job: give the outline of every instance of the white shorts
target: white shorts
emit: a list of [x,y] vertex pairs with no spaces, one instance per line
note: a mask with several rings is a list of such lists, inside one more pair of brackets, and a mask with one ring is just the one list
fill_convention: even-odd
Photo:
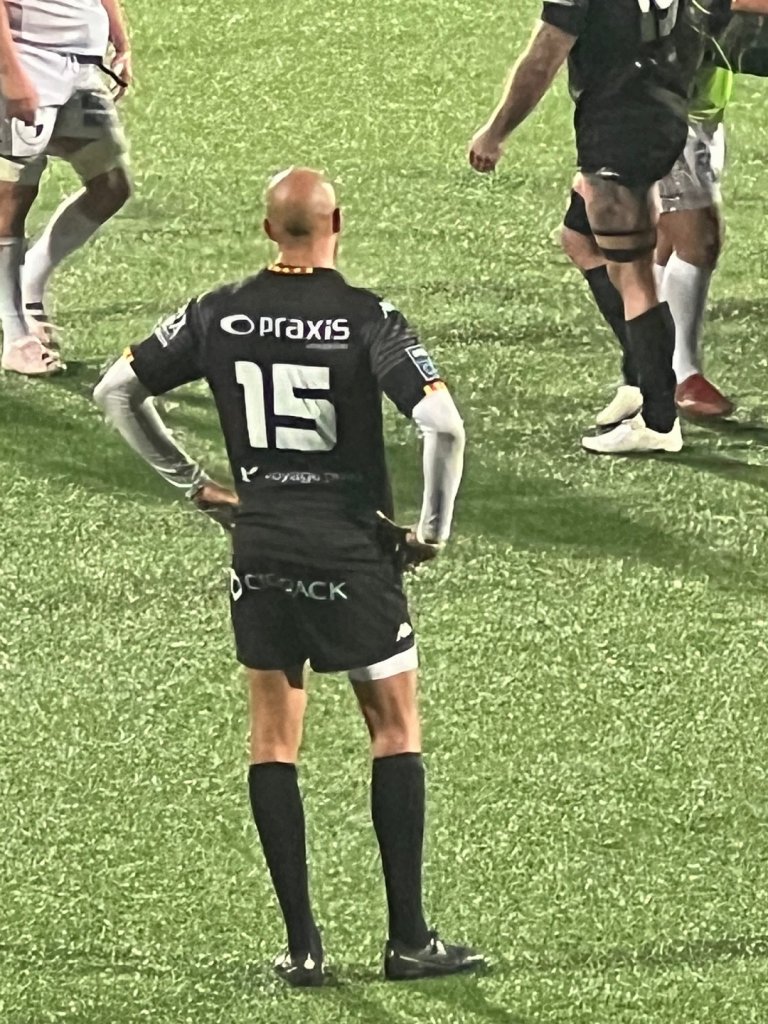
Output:
[[[94,64],[80,64],[74,57],[20,44],[17,48],[23,64],[38,89],[41,104],[35,125],[27,125],[17,119],[6,117],[4,102],[0,96],[0,180],[35,185],[40,180],[50,155],[68,160],[83,181],[127,163],[127,146],[113,99],[99,69]],[[62,144],[60,140],[73,140],[83,145]]]
[[724,124],[690,123],[686,146],[670,174],[659,182],[659,190],[662,214],[685,210],[705,209],[718,204],[721,199],[721,182],[726,160],[726,138]]

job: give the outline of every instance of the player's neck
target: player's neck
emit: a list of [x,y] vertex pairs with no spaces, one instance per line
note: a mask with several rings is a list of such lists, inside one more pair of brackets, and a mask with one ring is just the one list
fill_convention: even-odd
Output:
[[299,246],[282,247],[278,253],[276,262],[282,265],[293,267],[306,267],[335,269],[335,246],[323,245],[303,245]]

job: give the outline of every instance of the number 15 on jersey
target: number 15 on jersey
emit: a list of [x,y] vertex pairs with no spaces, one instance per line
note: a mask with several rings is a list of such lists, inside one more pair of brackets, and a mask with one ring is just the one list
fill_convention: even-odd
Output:
[[[330,371],[328,367],[277,363],[264,372],[258,364],[248,361],[236,361],[235,366],[236,380],[243,390],[249,443],[253,449],[271,448],[290,451],[323,452],[331,451],[337,444],[336,410],[330,398]],[[271,373],[272,408],[268,410],[264,373]],[[274,422],[274,443],[270,443],[269,422]],[[292,420],[290,424],[277,422],[280,420]],[[321,397],[324,391],[329,397]]]

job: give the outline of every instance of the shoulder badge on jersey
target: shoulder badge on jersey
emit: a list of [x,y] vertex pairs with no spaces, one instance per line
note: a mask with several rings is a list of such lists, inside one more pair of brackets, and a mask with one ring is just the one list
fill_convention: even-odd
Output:
[[423,378],[427,381],[432,381],[440,377],[438,369],[426,350],[422,345],[413,345],[406,348],[407,354]]
[[383,299],[379,301],[379,304],[385,319],[387,318],[389,314],[397,312],[396,307],[389,302]]
[[188,306],[185,306],[172,315],[158,324],[154,331],[155,335],[164,347],[168,345],[177,335],[186,324]]

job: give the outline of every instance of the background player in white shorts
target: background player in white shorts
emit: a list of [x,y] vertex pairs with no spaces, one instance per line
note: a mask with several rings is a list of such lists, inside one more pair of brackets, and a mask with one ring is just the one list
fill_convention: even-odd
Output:
[[726,144],[723,114],[731,94],[733,75],[729,70],[708,66],[699,72],[691,102],[688,139],[685,149],[672,171],[659,185],[661,208],[656,258],[660,294],[669,304],[676,324],[676,342],[673,363],[677,380],[676,402],[681,410],[697,416],[728,416],[733,410],[733,403],[703,376],[701,337],[712,275],[717,266],[722,242],[722,227],[720,183],[725,164]]
[[[130,47],[118,0],[1,0],[0,5],[0,316],[3,332],[2,368],[29,375],[46,375],[64,368],[44,306],[44,290],[54,267],[92,237],[99,228],[123,206],[131,194],[126,144],[104,72],[116,80],[120,96],[131,80]],[[25,253],[25,223],[49,155],[68,160],[85,187],[59,207],[37,242]],[[108,69],[103,63],[109,44],[115,49]]]

